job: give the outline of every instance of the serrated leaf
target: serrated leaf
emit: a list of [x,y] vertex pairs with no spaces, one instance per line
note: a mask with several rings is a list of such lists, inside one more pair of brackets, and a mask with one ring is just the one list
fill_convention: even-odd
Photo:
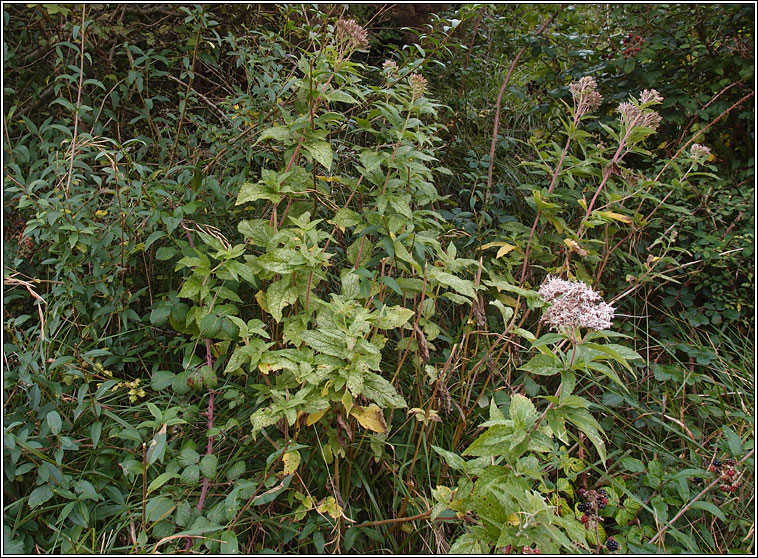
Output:
[[199,483],[200,473],[200,469],[198,465],[192,464],[184,468],[181,475],[181,479],[184,484],[191,487],[196,487]]
[[216,455],[209,455],[207,454],[201,459],[199,467],[200,467],[200,471],[205,478],[212,480],[216,477],[217,472],[218,458]]
[[441,448],[437,446],[431,445],[432,449],[437,453],[444,458],[448,465],[451,469],[456,470],[465,471],[466,463],[464,459],[455,453]]
[[179,464],[184,467],[191,465],[197,464],[200,458],[200,456],[196,450],[192,448],[183,448],[179,454],[178,459]]

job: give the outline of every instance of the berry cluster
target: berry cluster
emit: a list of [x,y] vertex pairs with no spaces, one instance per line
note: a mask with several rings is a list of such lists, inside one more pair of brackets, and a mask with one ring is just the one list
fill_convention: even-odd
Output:
[[541,553],[540,549],[536,547],[532,548],[528,546],[524,546],[522,550],[522,554],[541,554]]
[[723,462],[719,459],[715,459],[709,467],[708,472],[717,473],[721,482],[719,488],[723,491],[728,493],[735,492],[739,485],[739,480],[736,473],[735,466],[735,461],[732,459],[727,459]]
[[619,545],[617,541],[616,541],[612,538],[608,538],[606,542],[606,547],[610,552],[614,552],[618,550],[619,549]]
[[628,36],[623,39],[623,42],[626,47],[621,54],[626,58],[631,57],[635,57],[637,53],[641,51],[641,46],[644,45],[645,40],[640,35],[636,35],[632,33],[629,33]]

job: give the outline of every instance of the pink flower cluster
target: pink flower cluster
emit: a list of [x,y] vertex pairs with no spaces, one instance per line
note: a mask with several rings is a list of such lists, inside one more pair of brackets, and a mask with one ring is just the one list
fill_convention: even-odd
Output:
[[655,90],[644,90],[640,95],[639,105],[635,103],[621,103],[617,110],[622,116],[624,123],[629,130],[637,126],[647,127],[656,131],[661,122],[662,118],[658,113],[648,108],[640,106],[648,104],[659,103],[663,101],[663,97]]
[[597,84],[593,77],[585,76],[578,81],[569,85],[569,89],[572,95],[576,107],[577,113],[580,116],[597,109],[602,104],[602,96],[597,90]]
[[543,313],[542,321],[546,322],[557,329],[572,331],[578,327],[601,330],[610,328],[614,313],[614,308],[603,301],[601,296],[585,283],[577,281],[569,281],[556,277],[548,276],[538,291],[539,295],[547,302],[551,303],[550,307]]
[[364,49],[368,47],[368,35],[367,31],[352,19],[347,20],[341,19],[337,21],[336,28],[336,33],[339,40],[348,44],[349,48],[354,49]]

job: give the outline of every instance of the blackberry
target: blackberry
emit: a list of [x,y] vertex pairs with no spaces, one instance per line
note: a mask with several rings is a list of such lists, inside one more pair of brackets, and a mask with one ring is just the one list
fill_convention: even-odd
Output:
[[607,548],[610,552],[614,552],[618,550],[619,546],[617,542],[613,538],[609,538],[606,542],[606,546]]
[[701,477],[694,477],[693,480],[694,483],[698,485],[702,485],[704,481],[703,480]]
[[722,464],[721,460],[719,459],[715,459],[713,463],[715,467],[720,467]]
[[602,501],[598,503],[598,509],[605,509],[607,505],[607,503],[606,501]]
[[607,494],[605,490],[605,489],[601,489],[603,488],[597,490],[598,494],[599,494],[604,497],[608,495]]
[[587,502],[582,502],[577,505],[577,509],[581,512],[585,512],[590,511],[591,507],[591,504]]
[[736,463],[734,459],[728,459],[726,460],[725,461],[726,465],[730,466],[734,466]]

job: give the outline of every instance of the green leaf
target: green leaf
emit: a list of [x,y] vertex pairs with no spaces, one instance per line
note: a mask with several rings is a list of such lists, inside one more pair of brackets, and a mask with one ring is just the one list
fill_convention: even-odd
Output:
[[224,555],[237,554],[239,553],[239,547],[237,537],[234,531],[227,531],[221,535],[220,554]]
[[328,170],[331,170],[332,162],[332,151],[331,146],[328,142],[315,140],[305,143],[304,146],[313,158]]
[[297,292],[295,288],[290,285],[289,277],[275,282],[270,285],[266,292],[266,301],[269,311],[277,323],[281,322],[284,308],[294,303],[297,299]]
[[151,233],[145,242],[144,250],[148,250],[148,249],[155,241],[164,236],[167,236],[165,232],[161,230]]
[[401,288],[395,279],[391,277],[387,276],[382,276],[378,278],[378,282],[386,285],[389,287],[400,296],[403,297],[403,292]]
[[167,482],[175,478],[180,478],[179,474],[175,472],[164,472],[157,477],[150,483],[146,492],[150,493],[164,485]]
[[690,504],[690,509],[701,509],[709,512],[713,515],[717,517],[722,521],[726,523],[727,519],[725,515],[722,510],[715,505],[713,503],[701,500],[699,500]]
[[458,455],[453,452],[446,450],[432,444],[432,449],[437,453],[444,458],[448,465],[451,469],[456,470],[465,471],[466,463],[464,459]]
[[635,473],[643,472],[645,469],[644,463],[640,460],[635,458],[629,457],[625,457],[620,460],[625,469],[630,472]]
[[407,407],[407,403],[398,393],[391,383],[384,378],[374,373],[369,372],[364,375],[364,385],[361,394],[362,395],[375,402],[382,408],[402,408]]
[[729,426],[725,425],[721,428],[723,432],[726,437],[729,448],[732,456],[737,457],[741,455],[743,450],[742,440]]
[[256,141],[254,145],[256,145],[262,141],[266,139],[273,139],[277,141],[285,141],[291,139],[291,134],[289,128],[286,126],[275,126],[267,129],[263,131]]
[[164,261],[168,260],[172,258],[177,254],[177,250],[173,247],[159,247],[155,254],[156,258],[160,261]]
[[509,446],[514,433],[513,427],[504,425],[496,425],[489,428],[474,441],[463,453],[463,455],[470,455],[478,457],[482,457],[499,456],[504,454]]
[[190,465],[197,464],[200,458],[199,454],[195,449],[191,448],[185,448],[180,451],[178,458],[178,461],[180,465],[185,467]]
[[387,307],[389,306],[384,306],[378,319],[378,326],[382,329],[391,329],[399,327],[406,323],[414,314],[412,310],[399,306]]
[[184,468],[181,475],[182,483],[193,488],[199,485],[200,470],[199,466],[195,464],[188,466]]
[[213,480],[216,476],[217,472],[218,458],[216,455],[204,455],[200,462],[200,470],[204,477]]
[[244,461],[236,461],[226,472],[226,476],[229,481],[233,481],[240,477],[244,473],[246,469],[246,465]]
[[550,376],[561,372],[561,370],[556,359],[553,355],[539,354],[531,359],[527,364],[519,368],[520,370],[524,370],[533,374],[544,376]]
[[153,326],[160,327],[164,326],[167,322],[172,309],[172,305],[167,301],[163,301],[158,304],[158,306],[151,311],[150,317],[150,321]]
[[32,509],[44,503],[50,499],[53,495],[53,491],[50,485],[43,485],[33,490],[29,497],[28,502],[29,507]]
[[60,434],[62,426],[62,421],[60,416],[57,411],[51,411],[46,415],[46,420],[51,432],[54,436],[58,436]]
[[520,394],[514,394],[511,399],[509,414],[517,427],[526,427],[530,426],[536,421],[537,413],[534,404],[526,397]]
[[472,299],[475,297],[474,284],[472,281],[462,279],[450,273],[445,272],[436,267],[430,266],[428,272],[429,278],[444,286],[451,288],[460,294]]
[[321,330],[309,330],[302,332],[301,337],[302,341],[318,352],[329,355],[341,358],[346,356],[347,348],[344,335],[339,333]]

